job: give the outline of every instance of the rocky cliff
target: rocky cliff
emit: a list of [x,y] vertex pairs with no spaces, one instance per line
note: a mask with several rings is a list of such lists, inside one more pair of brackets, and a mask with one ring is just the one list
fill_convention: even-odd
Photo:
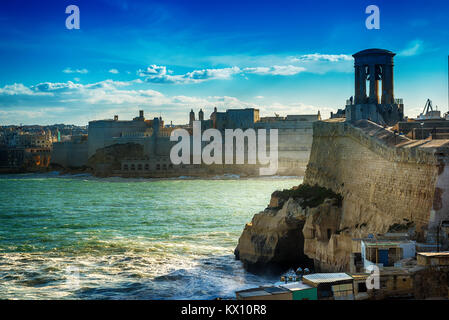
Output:
[[306,267],[312,267],[314,262],[304,254],[304,236],[302,230],[312,216],[319,217],[318,210],[332,215],[341,209],[341,197],[326,188],[314,187],[303,185],[289,190],[277,191],[272,194],[270,203],[264,211],[255,215],[250,223],[246,225],[235,251],[236,258],[242,261],[247,270],[257,273],[270,273],[282,271],[289,268]]
[[[369,234],[381,234],[391,231],[399,231],[408,232],[412,238],[420,242],[435,242],[440,222],[449,219],[449,174],[448,165],[449,155],[449,140],[412,140],[394,133],[367,120],[362,120],[354,124],[343,122],[318,122],[314,124],[314,136],[310,158],[303,184],[307,186],[318,186],[331,190],[342,198],[341,207],[324,203],[309,207],[305,215],[301,210],[289,213],[294,216],[302,216],[304,223],[295,225],[302,231],[303,244],[299,252],[314,260],[316,268],[325,271],[349,271],[352,263],[351,253],[359,251],[359,241],[353,239],[365,237]],[[248,233],[255,239],[271,232],[269,223],[265,227],[259,226],[251,231],[246,228],[239,242],[239,247],[250,247]],[[240,251],[238,257],[243,261],[257,261],[258,256],[253,253],[246,255],[246,251]],[[270,261],[276,261],[286,253],[283,247],[277,250],[282,253],[272,256]],[[443,235],[443,246],[448,247],[447,235]]]

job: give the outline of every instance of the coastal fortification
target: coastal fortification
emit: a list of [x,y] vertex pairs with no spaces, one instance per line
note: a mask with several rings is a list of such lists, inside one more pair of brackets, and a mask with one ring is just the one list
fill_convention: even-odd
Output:
[[314,223],[312,217],[306,221],[304,231],[304,251],[307,256],[315,260],[321,269],[334,269],[349,270],[351,263],[351,254],[358,251],[356,239],[362,238],[371,234],[375,235],[396,231],[408,232],[412,238],[421,243],[435,244],[439,239],[443,247],[447,247],[447,235],[440,228],[442,221],[448,220],[449,190],[449,140],[410,140],[367,120],[361,120],[352,125],[347,122],[326,122],[316,123],[314,130],[314,138],[311,156],[303,183],[310,185],[318,185],[328,188],[341,195],[343,199],[341,214],[333,223],[326,222],[327,237],[317,237],[315,231],[324,226]]
[[[177,165],[170,162],[170,150],[177,143],[170,140],[171,133],[177,129],[186,129],[192,138],[195,115],[192,109],[189,115],[190,124],[186,125],[165,125],[161,117],[156,117],[151,120],[145,119],[143,110],[140,110],[139,115],[131,120],[120,120],[116,114],[113,119],[89,121],[88,137],[74,137],[69,141],[57,143],[52,154],[52,166],[73,169],[89,167],[95,175],[102,176],[112,175],[126,177],[174,177],[182,175],[205,176],[227,174],[258,175],[260,165],[251,164],[247,162],[243,165],[207,164],[195,165],[189,164]],[[202,133],[208,129],[217,129],[224,135],[226,129],[241,129],[269,130],[276,129],[278,133],[278,175],[303,175],[309,158],[312,141],[312,128],[313,122],[321,120],[320,112],[313,114],[288,115],[283,117],[276,114],[272,117],[260,117],[258,109],[251,108],[239,109],[229,109],[224,112],[220,112],[214,107],[214,111],[206,121],[203,110],[199,110],[198,117]],[[120,163],[112,156],[99,166],[96,155],[112,145],[127,144],[141,145],[144,153],[139,157],[123,157],[119,155]],[[244,158],[249,159],[247,153]],[[225,147],[223,143],[223,155]]]
[[[236,256],[250,268],[257,266],[259,270],[269,266],[283,256],[289,256],[296,251],[296,261],[280,261],[280,265],[293,267],[306,264],[308,258],[315,260],[315,268],[323,271],[350,270],[354,262],[354,253],[360,252],[360,239],[368,236],[400,231],[408,233],[411,238],[424,245],[435,245],[439,240],[441,250],[448,247],[447,234],[441,228],[442,222],[449,219],[448,207],[449,203],[449,140],[412,140],[367,120],[360,120],[354,123],[335,120],[315,122],[312,150],[303,185],[299,187],[321,188],[332,191],[320,200],[307,205],[292,207],[292,203],[303,203],[320,195],[288,190],[273,193],[269,208],[254,217],[252,223],[246,226],[236,249]],[[294,224],[277,222],[286,212],[296,219]],[[289,246],[281,247],[271,240],[273,232]],[[290,236],[295,228],[297,233],[294,237]],[[291,250],[293,242],[297,248]],[[339,196],[343,201],[335,201]],[[272,254],[267,258],[267,251]]]
[[[303,184],[295,189],[273,193],[269,206],[265,211],[255,215],[252,222],[246,226],[234,254],[249,269],[260,271],[274,264],[284,267],[302,266],[312,258],[316,269],[323,271],[353,271],[361,258],[361,241],[365,238],[374,239],[386,233],[401,232],[416,242],[419,249],[444,250],[448,248],[449,218],[449,140],[440,139],[435,135],[426,139],[414,140],[401,134],[397,129],[414,122],[403,122],[403,99],[394,99],[393,80],[393,58],[395,54],[390,51],[381,49],[367,49],[354,54],[355,82],[355,100],[352,96],[347,102],[345,110],[340,110],[328,120],[313,122],[313,139],[312,148]],[[280,239],[289,245],[284,246],[272,239]],[[369,81],[369,96],[366,92],[366,81]],[[284,215],[294,219],[294,223],[288,222]],[[379,97],[380,80],[382,84],[382,97]],[[298,205],[292,207],[292,202]]]

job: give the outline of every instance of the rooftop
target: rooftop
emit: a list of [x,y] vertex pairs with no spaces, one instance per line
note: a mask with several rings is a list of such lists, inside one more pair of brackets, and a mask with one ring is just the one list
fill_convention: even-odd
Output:
[[379,54],[384,55],[384,54],[393,56],[396,55],[396,54],[388,50],[375,48],[371,48],[373,49],[369,49],[363,50],[354,54],[353,57],[357,57],[359,56],[376,54],[381,55]]
[[449,252],[445,251],[447,252],[420,252],[417,254],[422,256],[429,257],[436,257],[440,258],[441,257],[445,258],[449,258]]
[[383,246],[394,247],[406,244],[415,245],[415,242],[410,240],[400,240],[394,241],[382,240],[364,239],[363,241],[367,247],[381,247]]
[[297,291],[307,289],[313,288],[312,287],[299,281],[289,283],[280,285],[278,286],[292,291]]
[[353,278],[347,274],[345,273],[314,273],[316,274],[311,274],[303,276],[303,279],[312,283],[316,284],[329,283],[343,281],[349,280],[353,280]]

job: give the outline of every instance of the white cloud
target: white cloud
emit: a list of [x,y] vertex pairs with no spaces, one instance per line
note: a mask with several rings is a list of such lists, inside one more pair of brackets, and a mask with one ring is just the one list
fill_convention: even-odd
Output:
[[34,91],[27,87],[22,84],[19,84],[15,83],[11,85],[6,85],[2,88],[0,88],[0,95],[10,96],[15,95],[34,95],[35,93]]
[[348,61],[353,61],[353,57],[351,55],[341,54],[323,54],[315,53],[313,54],[308,54],[302,55],[298,57],[294,57],[293,56],[292,61],[300,62],[311,61],[327,61],[331,62]]
[[198,81],[216,79],[230,79],[232,75],[237,74],[241,72],[240,68],[234,66],[234,67],[218,69],[209,69],[195,70],[184,75],[184,78],[193,81]]
[[88,70],[86,69],[76,69],[74,70],[69,67],[68,67],[62,71],[65,73],[77,73],[84,74],[88,73]]
[[173,71],[168,69],[164,66],[151,65],[151,66],[144,70],[140,69],[137,73],[140,77],[144,77],[146,82],[159,83],[174,83],[179,84],[198,83],[211,80],[229,80],[235,75],[240,74],[277,75],[288,76],[297,74],[306,70],[305,67],[289,65],[276,65],[268,67],[248,67],[242,69],[236,66],[232,67],[211,69],[202,69],[193,71],[178,75],[173,75]]
[[167,73],[167,68],[164,66],[151,65],[144,70],[138,70],[138,75],[142,77],[149,76],[162,75],[166,75]]
[[[132,85],[143,81],[131,81],[125,82],[109,80],[105,80],[95,83],[85,84],[75,83],[70,81],[58,83],[44,82],[29,87],[22,84],[7,85],[0,89],[0,122],[7,124],[12,122],[19,123],[47,123],[60,122],[84,124],[91,120],[109,118],[114,114],[119,114],[124,118],[132,118],[137,109],[145,109],[150,118],[152,112],[156,114],[162,112],[167,121],[173,120],[174,123],[188,123],[188,113],[192,107],[196,111],[202,108],[207,115],[216,107],[221,110],[236,108],[259,108],[262,116],[271,115],[275,112],[281,114],[316,113],[316,108],[299,104],[292,105],[276,103],[266,104],[258,104],[247,102],[231,96],[190,96],[182,95],[168,96],[158,91],[149,89],[139,89]],[[215,74],[214,77],[225,76]]]
[[113,68],[111,69],[107,72],[114,74],[119,74],[119,71],[116,69]]
[[261,67],[247,68],[243,69],[244,72],[249,73],[261,75],[275,75],[288,76],[295,75],[301,72],[306,71],[306,68],[298,66],[288,65],[284,66],[274,65],[276,66],[268,67]]
[[400,56],[414,56],[418,55],[422,53],[424,48],[424,44],[422,40],[420,40],[418,39],[413,41],[408,44],[407,48],[406,48],[397,54]]
[[235,75],[240,75],[246,78],[246,75],[253,74],[268,76],[292,76],[304,72],[323,74],[330,71],[343,72],[353,72],[352,63],[353,59],[351,55],[343,54],[326,54],[315,53],[311,54],[306,54],[294,57],[290,56],[269,56],[255,57],[250,59],[246,58],[231,59],[230,57],[212,57],[215,64],[226,64],[230,63],[241,64],[246,64],[246,66],[237,66],[221,68],[208,68],[195,70],[182,74],[176,74],[165,66],[151,65],[145,69],[140,69],[136,72],[140,77],[144,78],[146,82],[159,83],[179,84],[198,83],[211,80],[226,80],[231,79]]
[[197,83],[209,80],[220,79],[230,79],[233,74],[241,73],[241,70],[237,67],[226,68],[218,69],[210,69],[194,70],[194,71],[179,75],[172,75],[173,71],[168,69],[164,66],[151,65],[144,70],[138,70],[138,76],[145,77],[145,81],[149,82],[158,83]]

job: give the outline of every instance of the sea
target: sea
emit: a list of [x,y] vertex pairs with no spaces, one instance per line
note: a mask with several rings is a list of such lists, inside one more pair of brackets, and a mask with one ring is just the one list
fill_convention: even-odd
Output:
[[184,176],[173,179],[151,179],[97,178],[87,174],[67,175],[52,173],[0,175],[0,299],[196,299],[235,298],[235,291],[276,282],[279,278],[275,276],[258,276],[245,271],[240,261],[235,260],[233,252],[246,223],[251,221],[252,216],[267,207],[272,191],[293,187],[303,182],[301,177],[269,177],[243,178],[233,175],[199,179]]

